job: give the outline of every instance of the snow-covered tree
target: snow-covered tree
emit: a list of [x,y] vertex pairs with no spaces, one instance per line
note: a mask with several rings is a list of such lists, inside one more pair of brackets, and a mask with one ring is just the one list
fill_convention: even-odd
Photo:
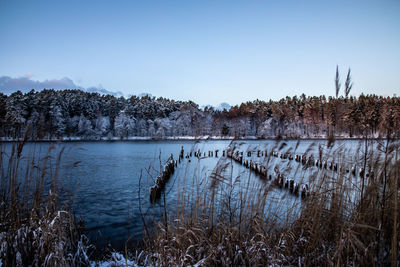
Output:
[[78,128],[78,134],[84,136],[92,136],[94,133],[91,121],[88,119],[83,115],[81,115],[79,119]]
[[98,135],[103,136],[107,135],[111,128],[111,125],[109,116],[99,116],[95,121],[95,128]]

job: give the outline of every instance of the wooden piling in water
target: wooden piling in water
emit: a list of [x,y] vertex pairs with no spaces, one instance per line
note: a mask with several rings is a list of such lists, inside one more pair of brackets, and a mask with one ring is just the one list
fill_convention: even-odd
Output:
[[181,146],[181,150],[179,156],[179,163],[182,158],[183,160],[184,155],[184,151],[183,146]]
[[301,192],[301,196],[304,200],[308,195],[309,197],[310,193],[309,189],[308,184],[303,184],[302,187]]
[[174,172],[175,171],[176,161],[174,161],[172,154],[169,159],[167,161],[160,173],[157,177],[155,183],[156,184],[151,187],[150,188],[150,199],[151,203],[154,203],[161,195],[161,193],[164,188],[166,183],[171,176]]
[[289,189],[290,193],[293,193],[294,191],[294,180],[293,179],[289,179]]

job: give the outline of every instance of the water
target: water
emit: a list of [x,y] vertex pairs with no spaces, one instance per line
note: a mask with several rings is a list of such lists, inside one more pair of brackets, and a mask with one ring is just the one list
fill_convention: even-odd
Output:
[[[83,219],[93,241],[97,240],[99,247],[109,242],[117,248],[127,240],[140,240],[143,236],[143,220],[148,224],[161,220],[164,214],[164,203],[162,199],[154,204],[150,204],[149,189],[162,166],[171,154],[177,159],[182,146],[186,154],[199,150],[207,156],[200,159],[194,157],[186,158],[179,164],[176,171],[166,185],[166,210],[173,212],[179,203],[186,202],[190,203],[200,194],[208,194],[212,187],[213,179],[209,177],[220,168],[223,178],[219,180],[218,196],[223,197],[230,193],[234,198],[238,196],[238,190],[247,186],[251,192],[257,192],[254,190],[269,188],[267,211],[283,220],[291,220],[285,216],[288,207],[302,207],[300,198],[289,194],[284,190],[270,186],[270,182],[261,179],[230,159],[222,157],[222,151],[230,145],[242,151],[253,151],[251,159],[269,166],[269,172],[277,168],[303,183],[311,183],[308,179],[317,168],[304,169],[298,164],[272,157],[257,157],[255,151],[260,150],[290,152],[294,154],[313,154],[316,159],[321,151],[325,155],[332,156],[340,149],[350,156],[358,153],[359,141],[337,141],[332,149],[327,148],[327,141],[303,141],[299,144],[295,141],[282,141],[278,143],[270,140],[256,140],[240,141],[215,140],[211,141],[177,141],[113,142],[78,142],[62,143],[50,152],[53,165],[59,152],[64,148],[59,178],[64,197],[72,198],[72,207],[77,217]],[[29,156],[35,148],[42,157],[47,154],[49,143],[28,143],[22,153]],[[209,150],[215,151],[219,150],[218,157],[207,157]],[[9,151],[12,144],[5,144],[5,151]]]

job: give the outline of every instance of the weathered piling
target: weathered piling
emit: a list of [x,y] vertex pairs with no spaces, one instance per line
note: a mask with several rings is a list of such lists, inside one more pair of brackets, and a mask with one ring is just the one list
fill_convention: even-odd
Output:
[[277,181],[278,186],[281,188],[283,187],[284,179],[284,177],[282,175],[278,174]]
[[310,191],[309,190],[308,184],[303,184],[301,190],[301,197],[304,199],[310,195]]
[[361,178],[363,178],[365,173],[365,172],[364,168],[361,168],[359,172],[360,179]]
[[161,193],[164,188],[166,183],[174,172],[176,164],[176,161],[174,161],[172,154],[169,159],[167,161],[160,173],[157,177],[155,183],[156,184],[151,187],[150,188],[150,197],[151,203],[154,203],[161,195]]
[[295,185],[294,179],[289,179],[289,189],[290,193],[293,193],[294,191],[294,183]]
[[183,146],[181,146],[181,150],[179,156],[179,162],[180,162],[182,158],[183,161],[184,155],[184,150]]
[[301,162],[304,166],[307,162],[307,157],[305,154],[301,156]]
[[356,174],[356,166],[354,165],[351,170],[352,175],[355,176]]
[[314,166],[315,163],[313,162],[315,162],[313,156],[311,156],[308,158],[307,165],[310,166]]
[[299,191],[300,184],[296,183],[294,187],[294,189],[293,194],[298,195]]

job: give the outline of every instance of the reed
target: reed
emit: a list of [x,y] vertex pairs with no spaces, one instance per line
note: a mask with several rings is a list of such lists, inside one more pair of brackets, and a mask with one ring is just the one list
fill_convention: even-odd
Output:
[[1,153],[0,160],[1,177],[0,194],[1,199],[0,210],[0,265],[5,266],[85,266],[89,265],[88,248],[88,240],[83,234],[84,225],[76,220],[67,202],[61,202],[59,194],[59,170],[63,152],[62,150],[54,157],[51,152],[55,148],[54,144],[49,145],[49,149],[45,155],[35,146],[27,153],[22,152],[26,148],[27,134],[23,140],[7,145],[0,143],[0,149]]
[[[251,186],[251,181],[256,178],[249,172],[245,175],[235,177],[226,161],[215,169],[210,186],[198,193],[190,205],[183,200],[190,199],[182,194],[177,213],[169,216],[169,223],[159,224],[147,241],[145,251],[136,254],[136,263],[155,266],[255,266],[278,265],[321,266],[340,266],[344,265],[367,266],[399,266],[398,241],[399,193],[399,141],[386,139],[379,141],[368,140],[360,144],[359,148],[351,154],[345,149],[323,151],[313,143],[306,152],[319,151],[317,162],[333,162],[332,168],[316,168],[309,164],[301,164],[295,161],[286,161],[283,172],[294,173],[310,182],[311,195],[305,201],[297,200],[288,205],[288,198],[283,198],[277,205],[286,205],[286,212],[279,213],[271,202],[271,197],[274,193],[273,184],[267,181],[263,187],[256,188]],[[274,148],[257,148],[268,153],[263,162],[267,169],[267,175],[273,172],[274,167],[270,161],[274,151],[294,154],[297,148],[287,148],[278,142]],[[359,166],[360,174],[353,175],[351,168],[355,165]]]

